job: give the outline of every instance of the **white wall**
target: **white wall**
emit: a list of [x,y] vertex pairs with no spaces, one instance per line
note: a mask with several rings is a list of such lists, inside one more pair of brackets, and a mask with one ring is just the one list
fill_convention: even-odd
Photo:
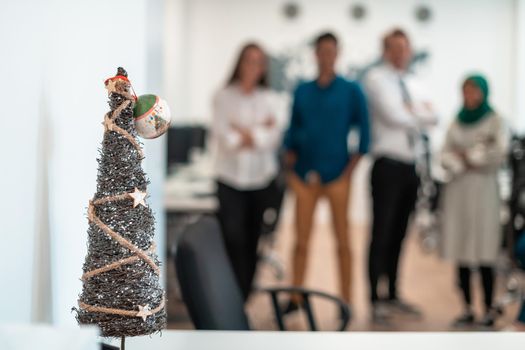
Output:
[[[86,251],[87,231],[86,209],[88,201],[96,190],[97,158],[103,131],[101,123],[104,113],[108,110],[104,79],[115,74],[118,65],[127,68],[137,94],[149,92],[161,93],[162,66],[155,63],[156,54],[162,57],[162,50],[148,35],[153,34],[147,21],[157,21],[152,12],[162,12],[159,1],[152,7],[153,1],[140,0],[86,1],[53,0],[45,2],[24,0],[3,2],[0,18],[0,42],[2,49],[0,72],[4,82],[0,88],[5,105],[2,121],[7,127],[1,141],[4,155],[1,177],[5,196],[11,202],[2,204],[1,229],[5,249],[0,258],[2,281],[0,299],[4,301],[0,315],[0,322],[51,321],[58,324],[76,324],[71,311],[81,290],[80,277]],[[145,168],[152,182],[150,204],[157,213],[157,224],[163,225],[162,195],[164,147],[161,139],[147,144]],[[164,226],[156,227],[160,250],[164,247]]]
[[[41,69],[40,61],[42,57],[39,43],[43,36],[34,29],[43,26],[43,19],[40,15],[44,6],[27,1],[10,1],[8,5],[3,4],[0,13],[0,44],[2,51],[0,58],[0,76],[3,80],[0,89],[3,105],[1,118],[3,134],[0,138],[2,153],[2,162],[0,174],[2,197],[0,204],[0,233],[3,248],[0,257],[1,284],[0,293],[1,307],[0,322],[12,321],[17,322],[29,321],[31,313],[31,302],[33,239],[36,228],[37,172],[37,158],[39,102],[42,98]],[[19,23],[12,22],[11,18],[19,18]]]
[[189,58],[187,54],[188,37],[187,26],[189,0],[165,0],[163,23],[164,27],[164,86],[165,97],[170,105],[174,124],[186,120],[187,120],[188,105],[188,90],[187,88],[189,80],[187,67]]
[[[400,26],[406,29],[411,36],[416,49],[428,49],[431,54],[430,64],[421,74],[426,77],[435,94],[435,103],[446,120],[457,111],[459,104],[459,83],[466,73],[479,70],[489,77],[493,90],[493,102],[504,115],[513,118],[515,110],[513,94],[514,88],[513,70],[514,38],[514,0],[508,0],[433,0],[422,1],[412,0],[362,0],[368,11],[368,17],[363,22],[355,22],[349,15],[350,5],[356,2],[344,0],[319,1],[313,0],[296,0],[301,7],[301,16],[293,21],[285,20],[281,10],[285,0],[192,0],[187,2],[186,35],[187,86],[188,103],[183,114],[187,120],[208,121],[210,116],[210,100],[216,88],[223,84],[232,67],[239,45],[247,40],[254,39],[261,42],[270,52],[277,53],[290,48],[326,29],[333,30],[342,38],[343,51],[341,61],[359,64],[369,62],[380,55],[379,40],[385,32],[395,26]],[[421,3],[428,4],[433,10],[434,17],[430,23],[424,25],[414,20],[414,8]]]
[[515,81],[514,101],[515,107],[515,126],[520,133],[525,133],[525,0],[517,0],[515,6],[515,17],[514,66],[516,70],[514,79]]

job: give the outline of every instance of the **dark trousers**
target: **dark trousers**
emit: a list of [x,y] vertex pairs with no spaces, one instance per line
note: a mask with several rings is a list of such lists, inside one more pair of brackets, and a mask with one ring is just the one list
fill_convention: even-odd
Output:
[[240,288],[246,301],[251,291],[253,279],[256,271],[258,257],[257,252],[258,241],[262,231],[263,223],[263,216],[270,200],[270,196],[274,193],[274,181],[265,189],[244,191],[238,190],[218,181],[218,195],[219,205],[218,218],[227,252],[229,257]]
[[381,278],[388,278],[388,299],[397,299],[397,279],[399,258],[410,215],[414,208],[417,197],[417,192],[419,184],[419,179],[416,173],[414,165],[383,157],[377,159],[374,163],[371,176],[371,183],[373,207],[373,219],[371,240],[369,254],[369,268],[370,298],[373,303],[379,300],[378,291],[378,283]]
[[522,302],[521,308],[517,318],[518,323],[519,322],[525,324],[525,298]]
[[[484,302],[486,310],[487,311],[491,309],[493,305],[493,301],[494,277],[494,271],[492,267],[488,266],[480,266],[479,269],[481,276],[482,284],[484,292]],[[458,266],[458,273],[459,285],[462,292],[465,304],[468,309],[471,305],[471,268],[466,266]]]

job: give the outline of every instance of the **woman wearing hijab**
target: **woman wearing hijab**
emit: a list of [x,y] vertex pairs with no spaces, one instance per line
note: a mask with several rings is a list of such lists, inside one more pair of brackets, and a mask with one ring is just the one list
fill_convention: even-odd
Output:
[[502,118],[493,110],[489,103],[489,87],[485,78],[478,75],[467,77],[462,86],[463,98],[463,106],[457,117],[450,125],[443,148],[441,161],[451,180],[445,185],[443,195],[443,255],[457,264],[459,286],[462,292],[465,310],[454,322],[454,326],[461,327],[474,324],[476,320],[471,305],[471,270],[480,270],[484,297],[485,314],[479,323],[487,327],[492,327],[499,313],[493,304],[494,269],[501,244],[500,209],[500,202],[497,176],[498,170],[505,158],[508,140],[505,132]]

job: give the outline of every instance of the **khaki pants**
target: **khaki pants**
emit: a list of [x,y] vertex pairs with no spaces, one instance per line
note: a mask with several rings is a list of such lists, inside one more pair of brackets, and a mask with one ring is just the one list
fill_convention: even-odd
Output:
[[[328,199],[331,211],[333,227],[336,239],[340,281],[340,289],[341,297],[349,304],[351,300],[351,283],[352,279],[351,252],[348,233],[349,229],[348,210],[348,203],[350,191],[350,176],[346,170],[339,178],[327,184],[316,183],[307,183],[294,173],[290,174],[288,179],[289,185],[295,194],[295,228],[296,238],[293,256],[293,286],[302,286],[304,282],[309,244],[313,223],[313,217],[318,199],[324,196]],[[294,296],[294,301],[299,302],[300,296]]]

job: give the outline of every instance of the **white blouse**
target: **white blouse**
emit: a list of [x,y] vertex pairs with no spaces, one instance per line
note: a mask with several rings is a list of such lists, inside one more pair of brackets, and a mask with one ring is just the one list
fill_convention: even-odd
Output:
[[[255,190],[265,188],[278,173],[277,152],[281,142],[282,130],[276,114],[274,96],[268,89],[256,88],[252,93],[246,94],[236,85],[231,85],[220,90],[215,96],[213,108],[213,119],[211,135],[215,149],[215,173],[218,180],[230,186],[240,190]],[[250,130],[254,143],[253,148],[241,148],[241,136],[232,125]],[[267,125],[270,118],[274,121],[271,125]]]

